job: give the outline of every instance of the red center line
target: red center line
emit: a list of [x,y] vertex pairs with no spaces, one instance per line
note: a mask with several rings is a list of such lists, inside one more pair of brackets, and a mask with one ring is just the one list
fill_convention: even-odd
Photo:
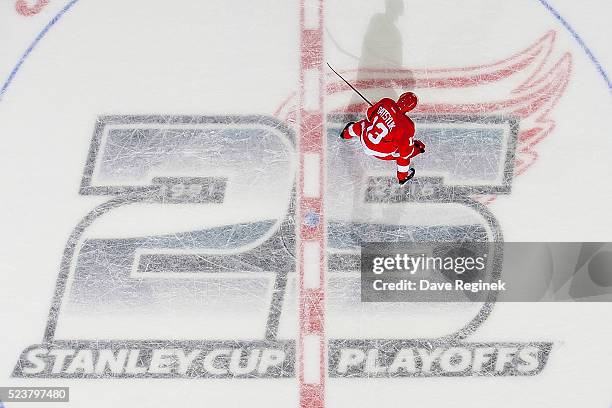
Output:
[[299,295],[298,375],[300,408],[323,408],[325,399],[326,348],[324,316],[325,306],[325,281],[326,259],[324,199],[325,181],[325,160],[324,143],[325,121],[323,103],[324,91],[323,24],[323,0],[300,0],[300,65],[298,142],[299,146],[299,178],[298,199],[299,241],[298,247]]

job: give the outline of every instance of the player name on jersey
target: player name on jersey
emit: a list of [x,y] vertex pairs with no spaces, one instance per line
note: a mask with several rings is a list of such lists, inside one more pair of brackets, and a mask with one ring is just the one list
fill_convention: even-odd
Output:
[[396,125],[390,112],[385,109],[385,108],[381,106],[381,107],[378,108],[377,113],[385,123],[390,131],[395,128]]

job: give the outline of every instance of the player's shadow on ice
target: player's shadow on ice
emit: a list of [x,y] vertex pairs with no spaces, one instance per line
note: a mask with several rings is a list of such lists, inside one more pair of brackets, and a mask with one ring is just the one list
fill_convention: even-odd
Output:
[[[363,40],[356,79],[356,83],[366,97],[373,103],[385,97],[396,100],[400,94],[414,89],[414,77],[412,72],[404,67],[402,26],[398,23],[399,17],[404,14],[405,9],[403,0],[385,0],[385,11],[372,16],[370,20]],[[397,224],[401,215],[399,211],[385,211],[385,220],[381,219],[383,212],[379,205],[371,205],[365,204],[365,188],[355,188],[351,218],[355,219],[359,218],[393,224]],[[351,153],[355,156],[349,160],[353,165],[354,174],[362,181],[358,184],[363,187],[367,182],[368,173],[364,165],[364,160],[372,160],[357,149]],[[361,98],[355,94],[349,102],[349,106],[364,106]],[[395,166],[393,161],[388,163],[390,177],[395,177]],[[373,86],[382,79],[388,79],[383,82],[384,86]],[[366,105],[360,115],[360,120],[365,114]]]
[[[404,5],[403,0],[385,0],[385,12],[374,14],[370,20],[362,44],[356,80],[357,84],[367,85],[373,81],[385,78],[390,80],[385,82],[383,87],[369,87],[363,91],[370,101],[374,102],[386,97],[396,100],[401,93],[412,90],[414,86],[414,78],[412,72],[404,68],[403,51],[403,36],[398,21],[399,17],[404,14]],[[362,104],[363,102],[358,95],[354,95],[349,104],[350,105]]]

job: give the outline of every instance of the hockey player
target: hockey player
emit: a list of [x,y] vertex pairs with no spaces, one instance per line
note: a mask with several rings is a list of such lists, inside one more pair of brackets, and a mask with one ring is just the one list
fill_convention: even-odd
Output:
[[415,108],[418,102],[416,95],[411,92],[406,92],[399,97],[397,103],[391,99],[387,98],[382,99],[368,109],[366,119],[356,122],[351,122],[346,125],[341,134],[342,139],[358,138],[365,153],[382,160],[395,160],[397,165],[397,178],[402,185],[415,176],[414,168],[409,167],[411,158],[425,152],[425,145],[421,141],[413,139],[415,132],[415,126],[413,122],[406,114]]

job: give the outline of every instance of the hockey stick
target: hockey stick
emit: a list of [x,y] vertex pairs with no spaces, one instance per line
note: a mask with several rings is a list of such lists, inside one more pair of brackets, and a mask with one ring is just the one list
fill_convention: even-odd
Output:
[[328,67],[341,79],[354,91],[366,102],[372,107],[374,105],[367,99],[355,88],[337,72],[333,69],[329,63],[327,63]]
[[327,33],[329,38],[334,46],[338,49],[338,51],[358,61],[360,60],[360,57],[348,51],[341,47],[339,43],[335,40],[335,38],[330,31],[327,26],[325,26],[326,33]]

